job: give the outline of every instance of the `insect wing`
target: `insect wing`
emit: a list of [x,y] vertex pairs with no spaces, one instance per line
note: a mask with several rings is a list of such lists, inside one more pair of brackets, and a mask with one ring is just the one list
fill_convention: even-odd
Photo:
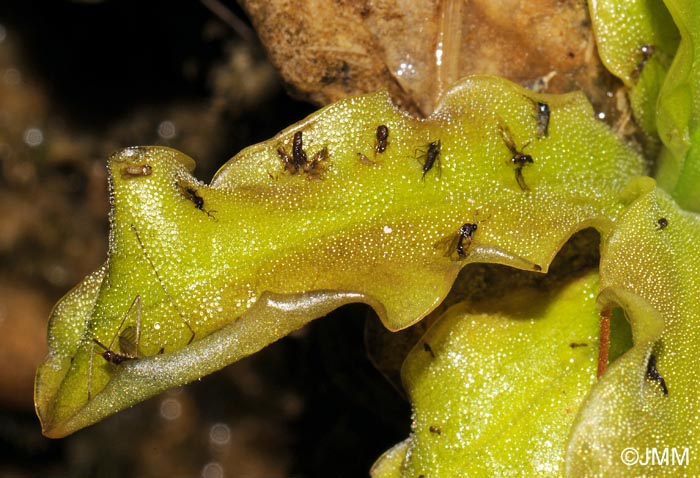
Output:
[[471,239],[465,238],[459,233],[455,233],[443,238],[434,244],[434,248],[440,251],[444,257],[448,257],[454,261],[459,261],[465,257],[459,255],[458,248],[460,242],[462,242],[462,246],[465,250],[469,245]]
[[136,332],[136,327],[132,326],[128,326],[122,331],[119,336],[119,345],[121,353],[128,356],[133,357],[138,357],[138,339]]

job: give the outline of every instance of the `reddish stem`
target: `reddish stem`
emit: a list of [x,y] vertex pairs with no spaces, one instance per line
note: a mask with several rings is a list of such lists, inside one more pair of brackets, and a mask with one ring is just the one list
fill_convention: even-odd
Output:
[[610,323],[612,308],[606,305],[600,313],[600,330],[599,351],[597,375],[598,378],[604,374],[607,368],[609,355],[610,339]]

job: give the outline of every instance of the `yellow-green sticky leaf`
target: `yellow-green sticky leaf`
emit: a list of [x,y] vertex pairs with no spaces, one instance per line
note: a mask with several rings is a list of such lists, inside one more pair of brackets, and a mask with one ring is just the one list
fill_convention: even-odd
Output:
[[[625,310],[632,328],[635,346],[614,363],[592,390],[582,407],[573,429],[567,457],[567,476],[572,478],[653,476],[658,477],[699,476],[700,468],[697,453],[700,448],[700,390],[697,377],[697,365],[700,361],[700,260],[700,216],[684,211],[663,191],[653,190],[640,196],[620,217],[617,226],[604,243],[601,260],[601,303],[617,305]],[[650,372],[649,361],[652,354],[657,362]]]
[[555,477],[561,476],[569,430],[580,404],[595,380],[598,346],[597,273],[592,272],[554,290],[519,289],[513,291],[507,299],[467,305],[459,304],[449,309],[428,332],[407,357],[402,374],[414,408],[413,427],[399,477],[454,477],[519,476]]
[[700,19],[700,3],[694,0],[665,0],[665,4],[680,32],[681,40],[674,59],[659,95],[657,117],[659,135],[665,147],[660,157],[656,177],[660,186],[671,194],[682,208],[700,212],[700,122],[700,31],[697,26]]
[[599,55],[608,70],[622,80],[629,89],[630,102],[637,122],[648,133],[656,133],[656,104],[660,89],[677,48],[680,34],[662,0],[592,0],[589,5]]
[[[644,172],[641,159],[594,118],[592,108],[580,92],[559,97],[535,95],[502,79],[472,76],[455,87],[429,119],[412,119],[393,106],[386,92],[348,99],[327,107],[263,143],[247,148],[227,163],[207,186],[193,178],[194,161],[181,153],[162,147],[129,148],[111,157],[112,217],[109,257],[104,270],[65,298],[52,314],[50,353],[37,375],[36,400],[45,435],[63,436],[172,386],[183,384],[246,356],[343,303],[362,301],[373,306],[388,329],[398,330],[419,321],[445,297],[461,267],[471,262],[492,262],[544,273],[560,246],[577,230],[591,225],[605,230],[623,206],[616,194],[629,179]],[[548,102],[551,114],[547,137],[542,134],[536,117],[537,101]],[[464,255],[456,254],[460,228],[466,223],[478,223],[478,230],[462,241]],[[387,150],[377,153],[377,126],[386,125],[389,131]],[[431,170],[425,167],[428,149],[439,141],[440,152]],[[511,158],[520,150],[533,157],[517,168]],[[127,354],[121,342],[138,351],[138,357],[113,363]],[[138,345],[132,340],[138,327]]]

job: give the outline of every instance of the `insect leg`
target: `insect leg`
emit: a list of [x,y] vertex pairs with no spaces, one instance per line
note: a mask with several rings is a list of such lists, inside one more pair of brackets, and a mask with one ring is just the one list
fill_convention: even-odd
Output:
[[191,333],[190,339],[188,340],[187,345],[189,345],[193,340],[195,336],[195,332],[189,322],[184,316],[184,315],[175,302],[171,294],[167,290],[152,260],[148,254],[136,227],[131,223],[131,228],[134,232],[144,255],[151,267],[156,277],[161,288],[171,304],[178,314],[183,322]]
[[524,177],[522,171],[522,167],[519,167],[515,169],[515,177],[518,184],[522,191],[527,191],[530,189],[529,188],[525,182]]

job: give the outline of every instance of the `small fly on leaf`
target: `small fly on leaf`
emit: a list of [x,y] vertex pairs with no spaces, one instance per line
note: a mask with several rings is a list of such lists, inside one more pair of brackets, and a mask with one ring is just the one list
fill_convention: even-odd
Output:
[[441,167],[440,169],[441,143],[439,139],[428,144],[426,150],[418,149],[414,153],[420,153],[420,157],[416,157],[422,164],[422,169],[423,173],[422,178],[424,181],[428,172],[435,167],[437,171],[438,176],[440,175]]
[[[525,182],[522,171],[526,165],[534,163],[532,156],[524,153],[517,148],[510,131],[506,125],[499,125],[499,131],[504,142],[511,154],[511,162],[515,167],[515,174],[516,180],[521,190],[526,191],[530,189]],[[529,144],[529,142],[524,145],[522,149],[526,148]]]
[[648,360],[646,374],[647,379],[658,383],[660,388],[664,395],[668,395],[668,389],[666,383],[664,379],[660,374],[656,367],[657,359],[656,355],[651,354]]
[[[136,295],[123,317],[116,332],[110,341],[109,345],[105,345],[96,338],[92,339],[93,343],[101,347],[104,351],[99,353],[106,361],[115,365],[119,365],[126,361],[138,359],[138,347],[140,335],[141,309],[141,295]],[[122,327],[134,308],[136,306],[136,326],[130,326],[126,328],[120,333]],[[119,337],[120,352],[117,352],[112,348],[117,338]]]
[[379,154],[383,153],[386,149],[388,145],[388,141],[389,131],[388,127],[385,125],[379,125],[376,130],[376,137],[377,143],[375,149],[375,153]]
[[307,154],[303,148],[303,133],[299,131],[294,134],[292,142],[292,154],[291,158],[282,146],[277,149],[277,153],[284,166],[284,170],[294,175],[300,172],[306,173],[308,178],[319,178],[324,169],[325,164],[329,157],[329,152],[327,146],[321,149],[309,160]]
[[200,195],[196,189],[189,185],[185,184],[180,184],[179,186],[184,196],[190,201],[194,204],[195,208],[202,211],[215,221],[218,221],[213,214],[217,212],[216,210],[208,210],[204,208],[205,202],[204,198]]
[[469,254],[469,248],[473,242],[473,237],[477,230],[479,222],[476,219],[478,214],[478,210],[474,215],[472,222],[465,223],[458,229],[457,233],[449,236],[437,242],[434,247],[444,249],[444,255],[455,261],[464,260]]

